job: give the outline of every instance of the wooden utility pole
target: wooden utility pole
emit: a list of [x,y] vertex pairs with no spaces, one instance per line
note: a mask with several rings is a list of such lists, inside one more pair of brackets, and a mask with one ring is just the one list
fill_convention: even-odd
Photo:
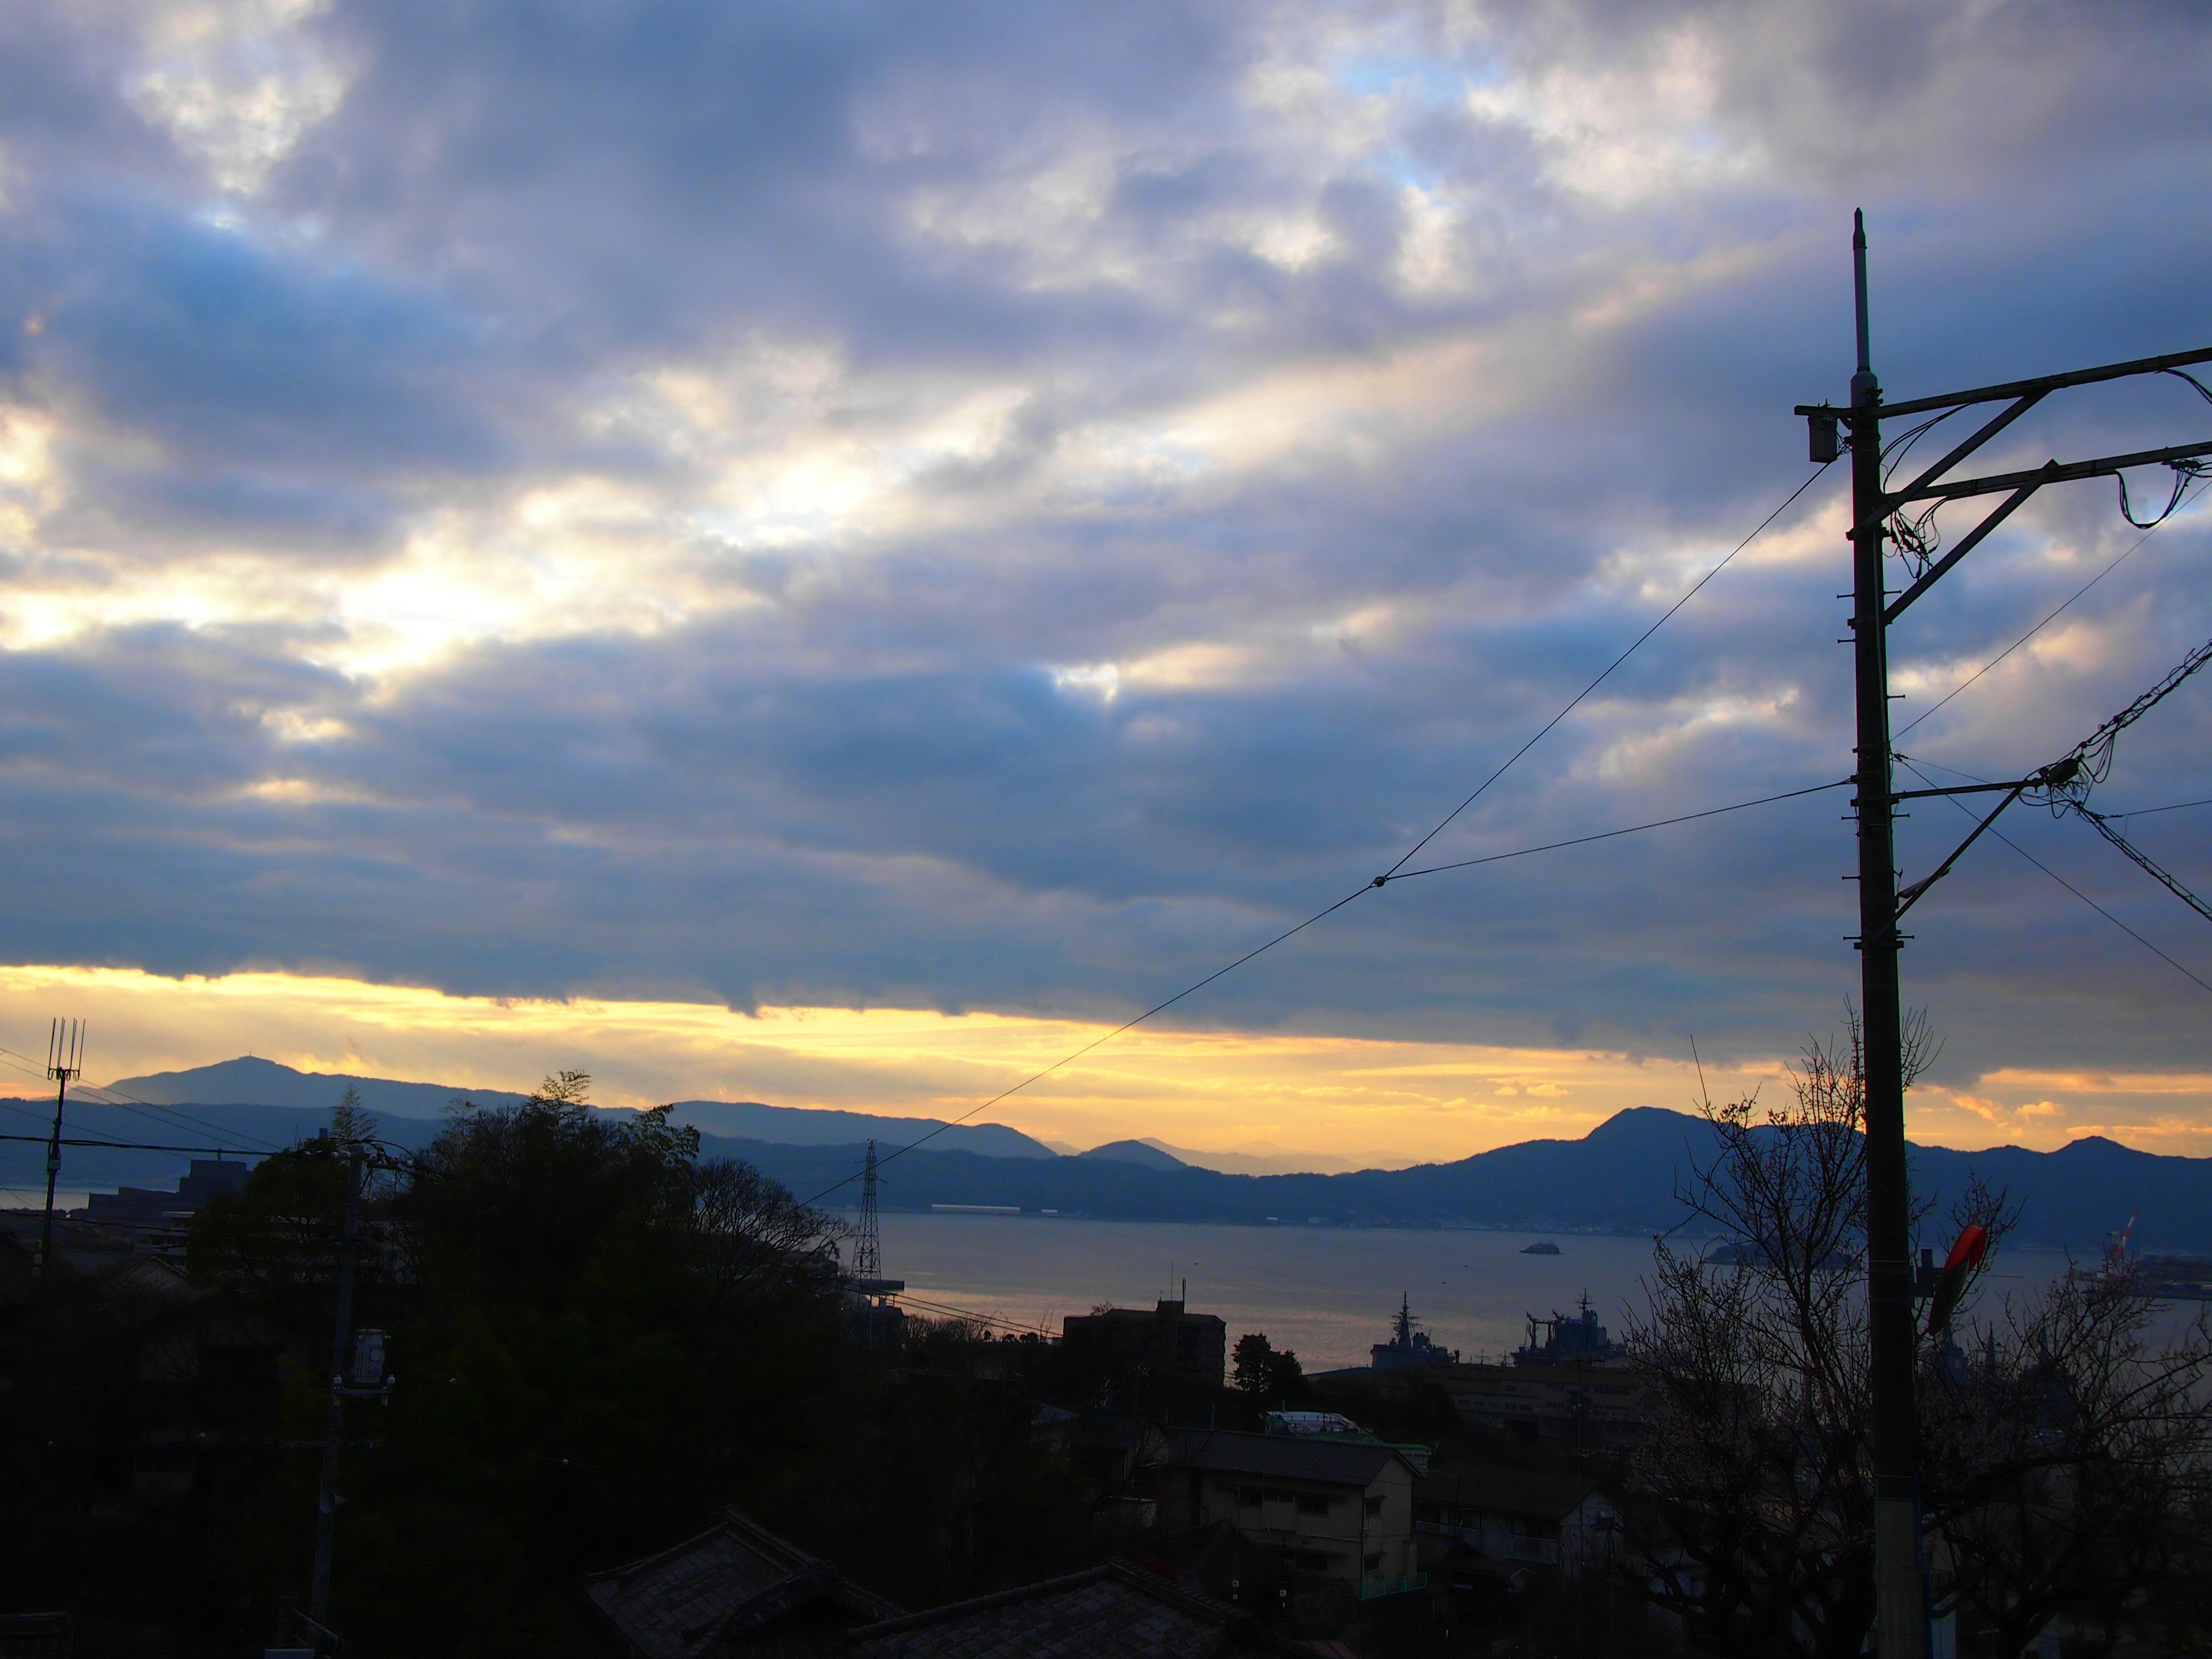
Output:
[[336,1315],[309,1614],[316,1627],[326,1627],[336,1519],[339,1500],[337,1487],[347,1393],[347,1372],[352,1345],[352,1315],[360,1201],[366,1163],[363,1149],[356,1144],[349,1147],[348,1182],[337,1262]]
[[[1957,853],[1899,899],[1893,821],[1898,802],[1928,795],[1978,793],[1992,786],[1898,792],[1893,788],[1886,633],[1903,611],[2044,484],[2115,474],[2130,466],[2189,465],[2212,452],[2206,441],[1948,483],[1942,477],[2055,390],[2141,374],[2172,373],[2212,359],[2208,349],[1885,405],[1871,361],[1865,226],[1856,215],[1853,237],[1856,360],[1848,408],[1805,404],[1814,462],[1837,459],[1839,426],[1848,429],[1852,456],[1852,543],[1857,834],[1864,1097],[1869,1321],[1875,1518],[1876,1650],[1881,1659],[1927,1659],[1929,1597],[1922,1554],[1915,1384],[1917,1346],[1903,1103],[1905,1086],[1899,974],[1900,917],[1956,860]],[[2007,499],[1939,559],[1931,556],[1894,600],[1886,590],[1885,526],[1906,506],[2000,494]],[[1997,401],[2008,406],[1899,490],[1887,487],[1881,434],[1883,419],[1957,410]],[[2009,791],[1997,811],[2039,782],[2037,777],[1994,787]]]
[[70,1081],[81,1075],[84,1032],[82,1020],[55,1018],[50,1028],[49,1060],[46,1074],[57,1084],[57,1101],[46,1158],[45,1199],[36,1273],[42,1279],[47,1275],[53,1249],[53,1229],[56,1189],[61,1159],[62,1133],[67,1089]]

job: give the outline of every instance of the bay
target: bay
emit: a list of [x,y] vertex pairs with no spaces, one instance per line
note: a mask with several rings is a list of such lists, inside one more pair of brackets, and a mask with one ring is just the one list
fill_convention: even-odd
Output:
[[[1502,1358],[1527,1340],[1528,1317],[1571,1312],[1583,1294],[1617,1338],[1632,1309],[1642,1308],[1654,1244],[1649,1237],[1500,1231],[1139,1223],[1011,1215],[887,1212],[880,1218],[883,1274],[905,1281],[917,1313],[956,1309],[1058,1335],[1064,1317],[1103,1304],[1145,1308],[1187,1287],[1189,1309],[1224,1318],[1231,1343],[1245,1332],[1263,1331],[1275,1346],[1296,1351],[1308,1371],[1368,1364],[1370,1346],[1387,1339],[1402,1294],[1433,1340],[1473,1360]],[[2001,1257],[1984,1294],[2025,1294],[2064,1272],[2067,1258],[2057,1251],[2015,1249]],[[1522,1254],[1540,1238],[1559,1245],[1559,1255]]]

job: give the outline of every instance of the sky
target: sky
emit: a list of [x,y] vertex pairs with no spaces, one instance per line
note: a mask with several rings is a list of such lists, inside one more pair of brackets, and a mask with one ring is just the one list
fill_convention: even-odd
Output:
[[[52,1015],[91,1019],[94,1079],[255,1053],[295,1065],[511,1088],[575,1065],[617,1104],[699,1094],[953,1116],[1352,893],[1352,902],[986,1116],[1059,1139],[1307,1147],[1361,1158],[1443,1158],[1759,1085],[1844,1019],[1856,977],[1848,792],[1367,889],[1811,475],[1796,404],[1848,395],[1851,210],[1869,225],[1875,362],[1893,398],[2212,343],[2211,229],[2193,206],[2212,174],[2212,15],[2183,3],[1619,3],[1125,5],[90,0],[0,9],[0,1047],[39,1057]],[[1909,1111],[1923,1140],[2053,1146],[2092,1132],[2158,1151],[2212,1155],[2212,933],[2080,823],[2020,807],[1913,911],[1904,983],[1945,1043]],[[1843,468],[1832,469],[1424,850],[1416,865],[1474,858],[1838,780],[1851,769]],[[2007,777],[2060,755],[2212,634],[2212,511],[2191,501],[2146,539],[2101,480],[2037,496],[1900,623],[1891,641],[1899,746],[1933,777]],[[2130,728],[2094,801],[2186,883],[2211,879],[2212,675]],[[1984,452],[1990,471],[2212,436],[2206,399],[2168,377],[2055,398]],[[1935,866],[1967,821],[1926,800],[1899,827],[1906,878]],[[2112,571],[1990,672],[1972,676],[2108,565]],[[2156,469],[2130,480],[2139,519],[2167,498]]]

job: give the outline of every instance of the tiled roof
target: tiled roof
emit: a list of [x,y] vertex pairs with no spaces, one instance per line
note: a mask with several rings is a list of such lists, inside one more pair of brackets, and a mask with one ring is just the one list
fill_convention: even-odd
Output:
[[1302,1480],[1364,1488],[1395,1460],[1413,1472],[1402,1454],[1389,1446],[1368,1442],[1220,1431],[1189,1431],[1179,1435],[1171,1459],[1178,1466],[1225,1473]]
[[585,1593],[631,1644],[647,1659],[698,1659],[726,1636],[758,1628],[780,1616],[827,1601],[841,1605],[859,1622],[896,1614],[896,1607],[846,1583],[825,1565],[731,1510],[718,1526],[655,1556],[587,1577]]
[[1151,1572],[1117,1562],[1081,1573],[865,1627],[849,1633],[846,1652],[857,1659],[1259,1659],[1259,1656],[1299,1655],[1307,1651],[1264,1631],[1236,1609],[1178,1589]]

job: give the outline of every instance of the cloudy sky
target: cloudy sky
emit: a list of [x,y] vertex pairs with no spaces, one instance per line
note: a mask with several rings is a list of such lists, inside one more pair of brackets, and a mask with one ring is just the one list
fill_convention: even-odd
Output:
[[[93,1018],[95,1078],[256,1052],[301,1065],[510,1085],[581,1064],[611,1101],[703,1094],[957,1111],[1346,894],[1391,864],[1809,474],[1796,402],[1845,395],[1850,209],[1871,225],[1877,364],[1893,398],[2211,343],[2212,16],[2196,5],[1966,0],[1346,6],[380,0],[0,6],[0,1044],[38,1054],[50,1013]],[[1432,1157],[1585,1126],[1621,1105],[1687,1103],[1691,1039],[1728,1089],[1838,1024],[1856,975],[1842,793],[1375,891],[991,1117],[1051,1134]],[[1462,859],[1837,779],[1850,767],[1838,467],[1424,853]],[[2093,1129],[2160,1150],[2212,1152],[2212,995],[2011,848],[1985,842],[1914,915],[1906,985],[1948,1040],[1913,1119],[1927,1139],[2052,1146]],[[2188,506],[2047,629],[1901,739],[1925,764],[2002,777],[2061,753],[2212,632],[2212,519]],[[1893,645],[1902,728],[2138,540],[2103,482],[2036,501],[1901,625]],[[1989,453],[2007,465],[2212,435],[2212,408],[2168,379],[2058,398]],[[2012,839],[2179,963],[2212,980],[2212,932],[2079,824],[2022,808]],[[2124,739],[2100,806],[2136,811],[2212,797],[2212,682],[2177,695]],[[2212,881],[2212,807],[2142,817],[2135,833],[2186,879]],[[1928,802],[1903,827],[1908,878],[1939,859],[1965,820]]]

